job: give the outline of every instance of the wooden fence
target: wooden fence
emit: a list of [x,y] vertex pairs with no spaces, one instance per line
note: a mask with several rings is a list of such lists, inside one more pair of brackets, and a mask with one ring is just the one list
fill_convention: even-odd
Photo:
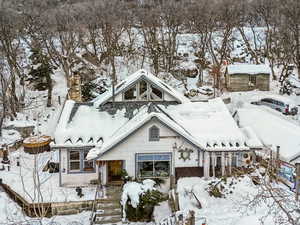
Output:
[[[27,216],[32,217],[50,217],[56,215],[63,215],[76,214],[81,212],[85,210],[92,210],[94,200],[75,201],[65,202],[52,202],[34,203],[30,203],[19,194],[13,190],[6,184],[3,183],[1,178],[0,181],[0,186],[7,194],[7,195],[19,205]],[[99,199],[95,202],[100,203],[109,201],[109,199]]]

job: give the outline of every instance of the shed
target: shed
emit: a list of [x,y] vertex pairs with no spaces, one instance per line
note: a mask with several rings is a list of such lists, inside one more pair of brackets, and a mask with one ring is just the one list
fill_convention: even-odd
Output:
[[229,91],[248,91],[257,89],[263,91],[269,91],[270,87],[270,77],[271,71],[269,66],[264,64],[257,65],[253,64],[232,64],[234,65],[229,65],[226,70],[225,76],[226,80],[226,86]]

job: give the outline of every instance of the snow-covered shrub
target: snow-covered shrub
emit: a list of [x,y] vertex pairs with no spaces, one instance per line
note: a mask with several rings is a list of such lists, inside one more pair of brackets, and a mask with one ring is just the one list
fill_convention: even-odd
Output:
[[123,219],[127,219],[130,221],[150,221],[152,216],[153,211],[155,206],[166,199],[162,193],[155,189],[154,185],[156,185],[155,181],[149,179],[145,179],[142,183],[134,182],[129,182],[125,183],[123,187],[123,191],[121,199],[121,203],[123,210]]
[[121,178],[124,182],[125,183],[133,180],[133,177],[129,176],[127,171],[124,169],[122,169],[121,172]]
[[226,195],[232,194],[235,188],[235,185],[240,181],[241,181],[240,179],[233,177],[228,178],[226,177],[222,177],[221,179],[212,181],[208,184],[208,188],[206,189],[210,196],[212,196],[218,198],[226,198]]

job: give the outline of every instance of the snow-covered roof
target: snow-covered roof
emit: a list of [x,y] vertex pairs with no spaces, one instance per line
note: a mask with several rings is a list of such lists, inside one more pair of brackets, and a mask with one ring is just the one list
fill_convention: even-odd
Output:
[[249,148],[261,148],[262,145],[253,132],[246,135],[238,127],[221,99],[215,99],[208,102],[189,103],[178,105],[173,105],[166,108],[163,106],[156,106],[156,111],[148,113],[148,107],[146,106],[132,119],[125,124],[110,138],[108,142],[104,141],[103,145],[96,147],[89,152],[88,158],[91,159],[96,158],[100,156],[120,142],[134,131],[153,118],[157,119],[174,131],[188,140],[194,145],[204,150],[211,151],[222,151],[249,150]]
[[269,66],[265,64],[261,64],[257,65],[253,64],[231,64],[233,65],[228,65],[227,70],[229,75],[240,74],[256,75],[257,74],[271,74],[271,70]]
[[99,111],[99,110],[92,106],[83,105],[79,106],[74,116],[71,118],[71,113],[74,106],[75,102],[71,100],[67,100],[60,119],[55,132],[55,145],[74,146],[85,146],[87,145],[92,146],[102,144],[103,141],[105,141],[123,124],[129,120],[124,116],[125,110],[120,110],[113,116],[106,112]]
[[166,106],[150,103],[135,111],[133,118],[129,119],[125,116],[125,110],[120,110],[114,115],[99,110],[94,106],[80,105],[71,120],[70,118],[74,101],[67,101],[63,112],[55,133],[55,143],[51,146],[89,146],[94,148],[90,150],[88,157],[90,159],[97,158],[115,146],[149,121],[154,118],[158,120],[162,123],[200,149],[210,151],[224,151],[247,150],[251,148],[261,147],[260,142],[255,139],[253,134],[247,136],[239,129],[222,100],[218,98],[205,102],[191,102],[183,104]]
[[300,126],[289,121],[285,116],[278,112],[269,110],[258,106],[250,106],[243,108],[239,109],[237,115],[239,120],[240,126],[245,127],[251,127],[261,141],[265,145],[271,145],[274,150],[276,149],[276,146],[280,146],[280,154],[284,159],[289,161],[293,159],[296,155],[300,154]]
[[220,151],[225,150],[238,150],[247,149],[250,147],[258,147],[256,146],[252,146],[251,143],[248,143],[248,139],[238,127],[236,123],[233,119],[227,108],[221,99],[217,98],[218,99],[213,99],[206,102],[200,102],[190,103],[173,106],[169,106],[165,111],[188,131],[200,144],[206,150]]
[[[141,69],[129,76],[125,79],[115,86],[115,95],[122,92],[136,82],[141,79],[144,79],[155,85],[178,100],[179,103],[183,103],[191,101],[190,100],[169,85],[164,82],[149,72],[143,69]],[[103,104],[107,102],[111,97],[112,99],[112,87],[110,90],[103,94],[98,97],[93,101],[95,106],[98,107]]]

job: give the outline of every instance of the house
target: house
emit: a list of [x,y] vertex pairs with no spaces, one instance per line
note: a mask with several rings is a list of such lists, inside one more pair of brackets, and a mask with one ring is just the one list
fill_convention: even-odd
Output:
[[232,168],[247,165],[252,159],[251,152],[261,148],[261,144],[255,136],[240,129],[238,127],[221,99],[214,99],[207,102],[200,102],[194,103],[173,88],[145,70],[139,70],[118,84],[115,88],[102,95],[91,103],[80,104],[70,100],[66,102],[58,123],[55,133],[55,140],[51,145],[53,150],[59,150],[60,166],[60,185],[68,186],[81,185],[87,185],[91,180],[99,178],[103,184],[120,184],[122,169],[126,170],[129,176],[136,178],[147,178],[160,177],[170,182],[170,178],[193,175],[209,177],[230,173]]
[[234,64],[228,66],[225,72],[225,78],[226,86],[229,91],[248,91],[257,89],[263,91],[269,91],[270,87],[270,76],[271,72],[270,67],[264,64],[257,65],[251,64]]

